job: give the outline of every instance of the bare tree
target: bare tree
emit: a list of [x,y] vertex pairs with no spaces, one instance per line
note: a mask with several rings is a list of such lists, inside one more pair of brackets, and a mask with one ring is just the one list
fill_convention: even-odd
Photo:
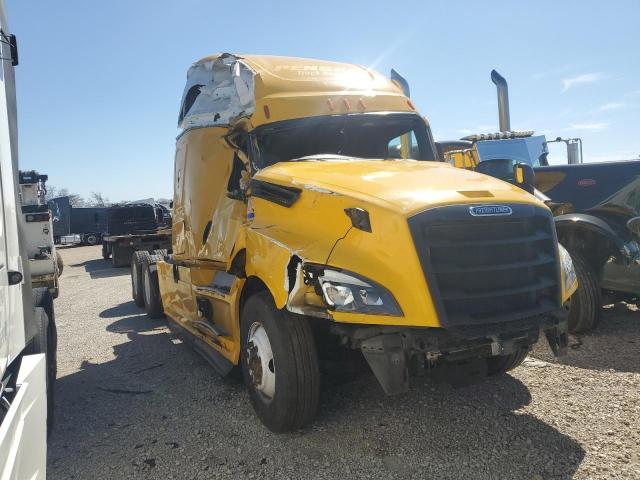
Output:
[[87,204],[86,200],[79,195],[77,194],[68,194],[69,202],[69,204],[73,207],[83,207],[87,205]]
[[109,199],[100,192],[92,192],[88,202],[86,203],[90,206],[97,207],[109,207],[110,203]]
[[70,193],[67,188],[59,188],[53,185],[47,185],[47,189],[46,200],[61,197],[68,197],[70,205],[73,207],[107,207],[111,205],[109,199],[100,192],[92,192],[89,199],[85,199],[79,195],[74,193]]
[[61,197],[70,195],[69,194],[68,189],[64,188],[57,188],[56,186],[47,184],[46,187],[47,192],[46,193],[46,200],[51,200],[49,199]]
[[83,207],[87,205],[86,200],[79,195],[74,193],[70,193],[67,188],[58,188],[53,185],[46,185],[47,192],[45,198],[47,201],[54,198],[63,197],[68,197],[70,205],[74,207]]

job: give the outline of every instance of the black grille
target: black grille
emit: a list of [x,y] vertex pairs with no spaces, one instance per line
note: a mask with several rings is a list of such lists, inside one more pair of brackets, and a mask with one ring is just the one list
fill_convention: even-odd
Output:
[[548,312],[560,307],[560,277],[555,244],[555,230],[550,212],[530,205],[510,205],[513,214],[502,216],[471,216],[469,206],[458,205],[431,209],[411,217],[409,224],[425,275],[442,324],[450,326],[473,325],[520,319]]

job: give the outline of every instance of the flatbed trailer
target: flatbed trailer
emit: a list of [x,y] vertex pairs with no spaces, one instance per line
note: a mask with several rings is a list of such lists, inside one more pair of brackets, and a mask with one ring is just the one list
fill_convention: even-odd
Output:
[[102,239],[102,254],[104,259],[112,258],[113,267],[118,267],[125,266],[130,264],[132,254],[136,251],[171,250],[171,229],[162,229],[164,230],[146,231],[138,232],[130,234],[114,235],[104,235]]

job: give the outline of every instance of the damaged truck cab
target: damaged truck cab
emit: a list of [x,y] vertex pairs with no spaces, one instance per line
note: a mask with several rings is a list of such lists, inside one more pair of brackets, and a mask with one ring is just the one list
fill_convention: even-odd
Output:
[[543,331],[556,354],[566,349],[566,313],[562,305],[576,287],[572,264],[560,258],[551,212],[544,204],[514,185],[439,162],[429,127],[396,83],[364,67],[309,59],[221,54],[197,61],[189,71],[180,112],[174,178],[172,254],[149,255],[143,262],[141,283],[146,311],[155,316],[168,315],[170,324],[223,375],[241,367],[257,415],[268,428],[279,432],[298,428],[313,419],[318,404],[321,361],[343,350],[360,350],[387,394],[407,391],[410,377],[447,364],[465,365],[484,374],[500,374],[518,365]]

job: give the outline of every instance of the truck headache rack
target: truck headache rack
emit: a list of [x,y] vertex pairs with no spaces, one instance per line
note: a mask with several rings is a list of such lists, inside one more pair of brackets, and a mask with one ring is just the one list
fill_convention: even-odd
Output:
[[490,323],[524,318],[552,311],[560,307],[560,278],[552,217],[548,211],[527,205],[510,205],[514,213],[505,216],[475,217],[469,215],[469,206],[458,205],[427,210],[409,219],[409,224],[425,275],[443,325],[458,326]]

